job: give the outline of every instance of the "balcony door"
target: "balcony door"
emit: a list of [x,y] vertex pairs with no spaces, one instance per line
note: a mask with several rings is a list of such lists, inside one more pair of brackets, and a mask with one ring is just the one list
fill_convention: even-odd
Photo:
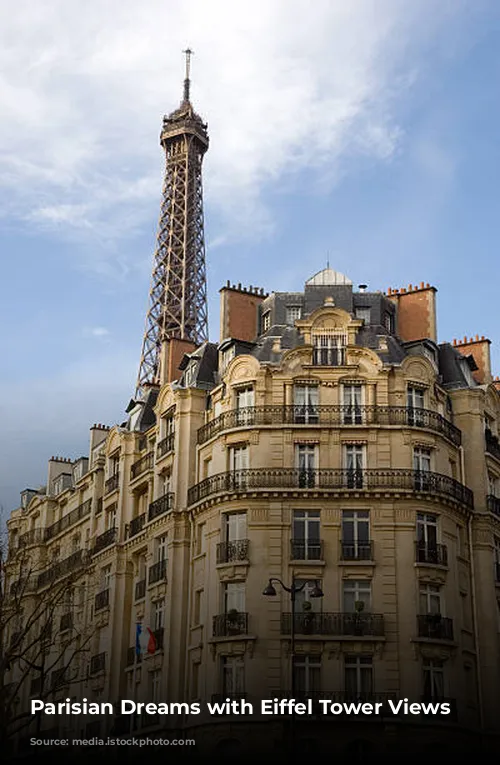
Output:
[[344,463],[346,474],[346,482],[347,488],[363,488],[363,472],[365,465],[365,457],[366,449],[364,444],[347,444],[344,448]]
[[295,453],[296,465],[298,472],[298,480],[300,488],[307,488],[314,487],[315,483],[315,471],[317,463],[317,446],[312,444],[297,444]]
[[253,387],[249,386],[237,390],[235,402],[236,404],[236,424],[240,426],[252,424],[254,419],[253,415],[254,413],[254,391]]
[[363,386],[360,384],[347,384],[343,386],[343,397],[342,420],[345,425],[355,425],[362,424],[363,420],[362,414],[363,394]]
[[318,402],[319,404],[319,390],[317,385],[304,384],[294,386],[294,422],[298,424],[314,424],[318,423],[319,419]]
[[238,447],[232,447],[230,451],[230,469],[232,474],[233,483],[235,488],[240,488],[246,485],[247,476],[246,472],[249,467],[249,451],[247,445],[236,446]]
[[424,424],[424,390],[421,388],[413,386],[408,386],[407,391],[408,425],[423,426]]
[[320,511],[306,511],[298,510],[294,511],[293,522],[292,555],[295,560],[321,560],[320,526]]
[[413,454],[414,483],[416,491],[427,491],[430,487],[431,455],[430,449],[424,448],[415,448]]

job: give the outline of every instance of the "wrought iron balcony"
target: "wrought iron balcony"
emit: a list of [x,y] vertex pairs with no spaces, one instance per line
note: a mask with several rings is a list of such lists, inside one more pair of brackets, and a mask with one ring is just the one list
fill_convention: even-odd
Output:
[[406,407],[365,405],[354,406],[336,405],[269,405],[256,407],[246,407],[225,412],[207,423],[198,430],[197,438],[200,445],[219,433],[234,428],[285,425],[332,426],[342,427],[361,426],[394,426],[427,429],[442,435],[457,446],[461,444],[461,431],[439,413],[427,409]]
[[146,579],[142,579],[144,580],[137,581],[135,585],[135,600],[137,601],[142,599],[145,597],[146,589]]
[[[384,637],[384,615],[360,612],[335,613],[307,611],[302,613],[296,613],[294,620],[294,633],[298,635],[308,635],[353,636],[369,637],[367,636]],[[291,634],[292,622],[292,615],[289,611],[281,614],[281,634],[286,635]]]
[[41,588],[64,576],[71,574],[84,567],[89,564],[89,553],[85,550],[79,550],[61,561],[55,563],[40,573],[37,579],[37,587]]
[[105,671],[106,661],[106,652],[102,652],[91,657],[89,670],[91,675],[94,675]]
[[485,448],[486,452],[498,459],[500,459],[500,441],[498,437],[492,433],[491,429],[485,429]]
[[174,439],[175,433],[171,433],[157,443],[157,457],[158,459],[165,455],[174,449]]
[[133,480],[142,474],[153,468],[154,460],[154,452],[148,452],[135,462],[131,465],[130,474],[131,480]]
[[152,565],[149,569],[148,582],[150,585],[161,581],[166,581],[167,575],[167,560],[163,559]]
[[51,539],[61,532],[65,530],[84,518],[91,514],[92,500],[88,500],[80,504],[79,506],[47,528],[45,530],[45,540],[47,541]]
[[116,542],[117,532],[117,527],[113,527],[96,537],[95,543],[91,553],[93,555],[97,554],[106,548],[112,545]]
[[323,561],[323,540],[312,541],[300,539],[292,539],[290,542],[291,549],[290,556],[292,561]]
[[416,558],[416,562],[421,563],[435,565],[448,566],[447,548],[446,545],[421,542],[415,542]]
[[213,637],[227,637],[235,635],[243,635],[248,634],[248,613],[243,612],[229,611],[228,613],[220,614],[213,617]]
[[242,539],[238,540],[222,542],[218,544],[216,553],[217,557],[217,564],[240,562],[248,562],[249,539]]
[[41,544],[45,538],[45,529],[41,528],[35,528],[26,532],[19,537],[17,545],[17,550],[24,549],[30,546]]
[[132,519],[128,527],[128,538],[132,538],[141,532],[145,524],[146,520],[146,514],[144,513]]
[[493,495],[488,495],[486,499],[487,499],[487,506],[488,510],[498,516],[500,516],[500,498]]
[[110,599],[110,591],[108,587],[107,589],[103,590],[96,594],[95,598],[95,602],[94,609],[96,612],[108,607]]
[[73,628],[73,612],[67,612],[61,616],[60,621],[60,631],[62,632]]
[[106,495],[111,493],[119,488],[119,480],[120,476],[119,471],[105,481],[105,489],[104,493]]
[[318,469],[305,471],[295,468],[259,468],[253,469],[235,470],[214,475],[191,487],[188,492],[188,504],[192,505],[214,494],[226,492],[235,493],[243,493],[264,490],[283,490],[312,489],[316,491],[371,491],[420,493],[455,501],[469,508],[473,508],[473,495],[470,489],[448,476],[427,471],[423,480],[421,471],[401,469],[369,469],[357,471],[342,469]]
[[346,542],[342,541],[341,544],[341,560],[346,561],[373,561],[373,542],[371,541]]
[[453,619],[443,617],[440,613],[422,614],[417,615],[418,637],[427,638],[435,640],[453,640]]
[[174,503],[174,493],[168,492],[162,496],[150,503],[148,513],[148,520],[149,522],[160,516],[165,514],[172,510]]

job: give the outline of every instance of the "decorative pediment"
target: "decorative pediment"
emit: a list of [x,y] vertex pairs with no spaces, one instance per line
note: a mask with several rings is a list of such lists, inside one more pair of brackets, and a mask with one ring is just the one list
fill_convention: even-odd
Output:
[[122,443],[121,435],[119,431],[118,426],[114,426],[109,432],[106,440],[105,453],[109,455],[111,454],[121,447],[121,441]]
[[255,357],[245,354],[236,356],[230,363],[227,368],[225,376],[225,380],[228,385],[232,385],[247,382],[254,382],[259,372],[260,366],[258,361]]
[[162,387],[159,393],[156,405],[154,409],[157,416],[161,416],[163,414],[175,405],[175,395],[169,382],[168,384]]
[[433,383],[435,379],[435,370],[431,361],[422,356],[409,356],[404,359],[401,365],[403,372],[408,379],[414,381],[419,382],[423,385],[429,385]]

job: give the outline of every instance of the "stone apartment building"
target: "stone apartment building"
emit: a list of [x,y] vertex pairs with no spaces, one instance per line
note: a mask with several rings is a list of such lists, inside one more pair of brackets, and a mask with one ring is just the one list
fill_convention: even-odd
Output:
[[[46,488],[21,492],[22,505],[10,515],[6,592],[14,593],[22,575],[18,562],[27,555],[36,572],[23,596],[30,601],[71,578],[68,599],[54,615],[48,654],[61,656],[62,672],[46,680],[47,699],[178,701],[278,698],[449,701],[452,714],[440,717],[382,715],[361,725],[358,719],[302,721],[298,736],[332,753],[398,750],[404,740],[413,749],[497,745],[500,728],[500,441],[500,380],[492,378],[487,338],[437,343],[435,288],[427,284],[382,293],[354,287],[348,278],[328,268],[305,281],[303,292],[266,294],[261,289],[228,284],[221,289],[220,339],[197,347],[182,340],[163,341],[160,386],[151,385],[145,399],[130,402],[122,425],[91,427],[89,455],[79,459],[51,458]],[[264,732],[279,742],[285,720],[202,715],[185,717],[181,725],[209,748],[247,746]],[[73,717],[59,724],[88,735],[128,731],[129,720]],[[64,665],[64,646],[76,631],[88,640],[71,681]],[[40,678],[35,672],[14,691],[13,706],[27,708],[30,698],[41,697]],[[153,630],[156,650],[138,658],[135,649],[137,622]],[[173,729],[169,718],[141,718],[132,722],[137,734]],[[12,690],[19,669],[14,663],[5,678]],[[293,609],[290,594],[281,585],[297,588]]]

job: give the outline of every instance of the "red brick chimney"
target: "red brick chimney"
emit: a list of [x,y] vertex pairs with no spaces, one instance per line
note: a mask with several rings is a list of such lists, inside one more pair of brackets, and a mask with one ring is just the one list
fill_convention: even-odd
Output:
[[465,356],[472,355],[479,370],[473,372],[474,379],[480,384],[492,382],[490,352],[491,341],[483,336],[476,335],[475,338],[470,338],[464,337],[463,340],[453,340],[453,345],[459,352]]
[[421,281],[420,286],[410,284],[407,288],[395,289],[389,288],[385,296],[396,305],[396,331],[403,342],[408,342],[426,339],[430,339],[437,343],[436,305],[435,296],[437,289]]
[[262,288],[251,286],[247,288],[240,285],[231,285],[229,281],[220,291],[221,296],[220,309],[220,342],[229,338],[250,342],[256,339],[258,332],[258,307],[267,296]]
[[196,346],[193,342],[178,338],[166,338],[162,343],[160,359],[160,384],[163,385],[169,382],[179,379],[180,375],[179,364],[186,353],[191,353],[195,350]]

